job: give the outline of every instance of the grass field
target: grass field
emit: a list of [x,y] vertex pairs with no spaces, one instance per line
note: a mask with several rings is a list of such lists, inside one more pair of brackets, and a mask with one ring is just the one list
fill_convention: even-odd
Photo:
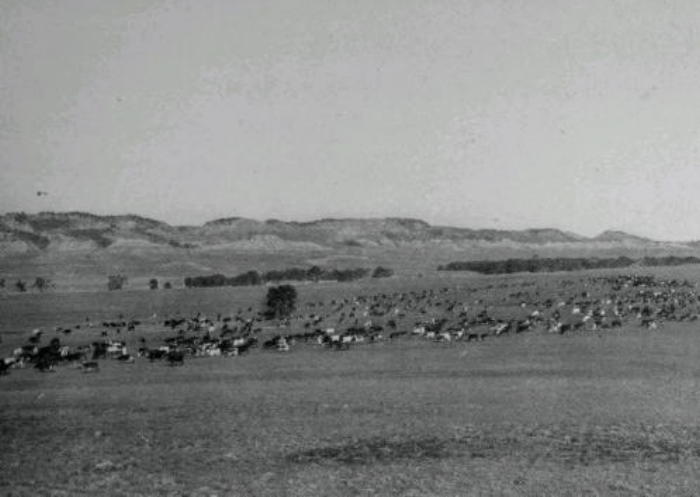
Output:
[[[700,330],[697,324],[670,324],[654,332],[635,328],[560,336],[534,332],[475,343],[443,344],[410,340],[359,346],[336,352],[302,344],[286,354],[255,351],[247,356],[228,358],[191,358],[181,368],[141,360],[131,365],[104,360],[99,374],[85,374],[67,365],[45,375],[26,368],[0,378],[0,495],[349,496],[580,495],[697,495],[700,487]],[[31,327],[80,322],[83,318],[112,319],[118,314],[140,317],[197,311],[224,313],[260,302],[264,289],[210,289],[164,292],[85,293],[8,297],[0,300],[0,326],[3,354],[25,336]],[[542,276],[381,282],[372,287],[334,285],[299,287],[302,301],[410,287],[464,286],[497,297],[501,282],[533,281],[543,289],[561,275]],[[80,342],[89,331],[79,331],[69,338]],[[675,270],[688,278],[688,270]]]

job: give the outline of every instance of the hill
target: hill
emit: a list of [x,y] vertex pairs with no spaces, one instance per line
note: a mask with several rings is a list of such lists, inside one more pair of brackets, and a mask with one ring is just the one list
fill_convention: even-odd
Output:
[[477,242],[498,243],[507,242],[527,245],[605,243],[629,243],[654,244],[658,242],[617,231],[607,231],[596,237],[589,238],[555,229],[497,230],[433,226],[422,220],[406,218],[328,219],[306,222],[288,222],[271,219],[264,221],[238,217],[217,219],[198,226],[172,226],[163,222],[135,215],[103,216],[80,212],[43,212],[36,214],[10,213],[0,216],[0,253],[79,250],[112,250],[125,248],[194,249],[229,248],[279,251],[288,249],[321,250],[347,246],[356,247],[370,246],[437,245]]
[[622,231],[608,230],[594,237],[594,240],[605,242],[627,243],[636,244],[644,244],[653,243],[653,241],[647,238],[637,236]]
[[396,269],[398,274],[415,274],[436,271],[437,266],[452,261],[541,256],[546,257],[587,256],[615,257],[623,255],[633,257],[673,255],[699,255],[700,245],[693,243],[660,242],[617,231],[607,231],[595,237],[587,237],[556,229],[499,230],[438,226],[413,218],[329,218],[306,222],[283,221],[272,219],[264,221],[239,217],[216,219],[199,226],[178,226],[136,215],[101,216],[83,212],[41,212],[37,214],[9,213],[0,216],[0,277],[22,277],[31,279],[39,275],[66,282],[69,287],[103,286],[106,275],[119,271],[128,274],[131,280],[157,276],[181,282],[184,277],[216,272],[235,274],[252,269],[267,270],[316,264],[324,266],[349,267],[384,265]]

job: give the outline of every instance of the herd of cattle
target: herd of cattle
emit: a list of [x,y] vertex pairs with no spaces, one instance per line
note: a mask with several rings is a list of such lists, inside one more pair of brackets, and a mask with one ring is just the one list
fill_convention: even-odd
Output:
[[[71,364],[87,372],[99,371],[100,360],[110,359],[127,364],[135,362],[137,357],[174,366],[183,365],[186,357],[238,356],[256,349],[279,352],[288,352],[299,345],[308,344],[331,350],[345,350],[360,344],[391,343],[400,340],[452,343],[479,341],[509,334],[538,331],[562,334],[575,331],[601,331],[626,326],[638,326],[654,329],[666,322],[695,321],[700,313],[700,300],[693,284],[686,281],[660,280],[650,276],[618,275],[556,280],[549,287],[530,281],[509,280],[479,288],[443,288],[379,294],[304,303],[295,315],[281,321],[267,321],[262,312],[240,309],[229,316],[209,317],[199,314],[189,317],[174,317],[155,323],[121,319],[96,325],[86,318],[86,322],[71,328],[55,327],[51,332],[55,335],[45,344],[47,332],[37,328],[31,332],[25,344],[0,361],[0,374],[30,365],[42,372],[55,371],[59,364]],[[76,330],[87,330],[88,342],[77,346],[64,345],[59,336],[69,336]],[[128,350],[126,337],[138,345],[135,355]],[[149,345],[147,338],[159,337],[157,345]]]

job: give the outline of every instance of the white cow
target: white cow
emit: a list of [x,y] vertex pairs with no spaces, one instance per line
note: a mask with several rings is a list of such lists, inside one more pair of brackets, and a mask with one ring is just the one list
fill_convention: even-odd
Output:
[[413,334],[418,335],[425,335],[426,332],[425,327],[421,326],[419,327],[415,327],[413,330]]

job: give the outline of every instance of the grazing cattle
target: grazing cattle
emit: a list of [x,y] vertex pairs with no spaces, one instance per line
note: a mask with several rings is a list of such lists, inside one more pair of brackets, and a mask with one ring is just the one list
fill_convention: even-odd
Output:
[[[413,335],[445,343],[480,340],[490,337],[541,329],[561,333],[578,330],[603,330],[635,324],[652,329],[665,323],[697,320],[700,312],[700,300],[693,285],[686,282],[656,280],[652,277],[622,276],[588,278],[583,281],[586,291],[576,290],[576,281],[558,282],[557,294],[542,300],[538,290],[485,295],[481,298],[468,298],[468,294],[481,290],[530,286],[536,284],[507,282],[463,290],[452,299],[448,289],[429,289],[390,294],[361,295],[333,301],[330,308],[323,300],[306,306],[315,308],[314,314],[296,315],[284,321],[285,333],[264,341],[261,334],[263,329],[278,328],[281,323],[269,323],[260,312],[247,315],[240,308],[234,318],[216,317],[216,323],[199,313],[192,317],[166,320],[164,324],[174,330],[174,335],[165,339],[162,346],[149,349],[144,339],[140,340],[139,357],[146,356],[149,360],[164,359],[171,365],[183,365],[185,355],[212,356],[244,354],[261,342],[263,349],[287,352],[292,345],[318,343],[331,350],[346,350],[353,344],[365,343],[373,344],[383,340],[384,326],[389,330],[388,338],[392,341],[402,336]],[[87,360],[91,351],[93,361],[110,356],[120,362],[133,362],[134,358],[127,351],[125,343],[101,339],[86,349],[81,347],[74,351],[53,338],[48,347],[39,347],[43,334],[39,328],[30,335],[28,344],[15,350],[12,357],[3,361],[3,371],[30,362],[40,371],[52,371],[57,364]],[[103,322],[105,330],[133,330],[140,322],[119,317],[119,321]],[[56,333],[66,333],[71,329],[59,326],[51,328]]]
[[36,369],[41,372],[55,372],[55,368],[56,362],[49,357],[45,356],[46,357],[41,357],[36,361],[35,366]]
[[127,352],[126,346],[124,342],[112,342],[107,345],[106,354],[113,358],[115,358],[126,354]]
[[180,366],[184,365],[184,352],[179,350],[172,350],[167,353],[166,360],[167,358],[168,365],[173,366]]
[[417,326],[419,327],[415,327],[412,332],[415,335],[421,335],[419,336],[425,335],[426,331],[425,327],[421,326]]
[[54,343],[49,346],[39,348],[36,354],[33,358],[35,362],[35,368],[42,372],[51,372],[55,371],[55,366],[61,360],[60,347],[57,347],[58,343],[51,341]]
[[655,330],[659,327],[656,320],[652,318],[643,318],[641,321],[641,325],[646,328],[651,330]]
[[277,335],[272,338],[268,340],[264,341],[262,345],[263,349],[276,349],[278,345],[278,341],[282,338],[280,335]]
[[281,337],[277,344],[277,351],[282,352],[287,352],[291,349],[290,348],[288,341],[283,337]]
[[213,346],[206,349],[206,354],[210,357],[218,357],[222,355],[222,353],[221,348],[217,346]]
[[149,360],[152,362],[156,360],[162,359],[166,357],[168,353],[168,352],[158,349],[150,349],[152,350],[147,350],[146,354]]
[[102,358],[106,358],[108,345],[104,342],[92,342],[92,360],[96,360]]
[[61,360],[65,362],[75,362],[80,361],[84,359],[86,355],[84,351],[82,350],[78,350],[74,352],[69,352],[64,355],[62,353],[61,358]]
[[491,328],[492,332],[497,336],[508,332],[511,326],[510,323],[498,323]]

